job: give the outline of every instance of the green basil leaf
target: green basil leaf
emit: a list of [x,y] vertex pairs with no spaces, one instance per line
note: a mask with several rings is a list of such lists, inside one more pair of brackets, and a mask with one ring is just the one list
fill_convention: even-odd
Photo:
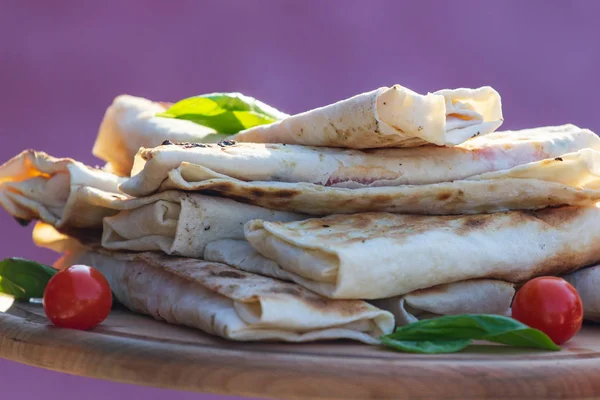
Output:
[[21,299],[26,298],[24,289],[18,286],[10,280],[1,276],[0,277],[0,293],[1,293],[13,296],[16,299]]
[[470,344],[471,340],[467,339],[461,340],[447,340],[431,341],[427,340],[421,341],[417,341],[395,340],[388,337],[382,337],[381,340],[382,344],[394,349],[404,352],[432,354],[458,352]]
[[252,127],[271,123],[284,118],[288,115],[258,100],[240,93],[213,93],[187,98],[176,103],[163,113],[156,114],[160,117],[188,120],[213,129],[222,134],[234,134]]
[[493,342],[504,344],[516,347],[530,347],[557,351],[560,350],[560,346],[556,345],[549,337],[539,330],[531,328],[525,328],[525,329],[509,332],[495,336],[487,337],[486,340]]
[[8,258],[0,262],[0,292],[14,296],[17,300],[32,298],[39,298],[43,297],[43,293],[46,286],[51,277],[57,272],[54,268],[35,262],[19,258]]
[[[437,349],[447,345],[450,350],[454,345],[458,349],[458,341],[485,340],[517,347],[529,347],[555,351],[561,349],[546,335],[540,331],[529,327],[514,319],[505,316],[478,314],[464,314],[462,315],[446,316],[424,320],[398,328],[393,333],[381,338],[383,345],[389,345],[390,340],[403,343],[424,342],[420,348],[425,349],[430,348],[432,353],[439,352]],[[403,348],[396,343],[393,348],[399,350]],[[407,349],[418,345],[407,345]]]
[[423,340],[430,339],[435,340],[441,337],[445,339],[484,339],[491,335],[499,335],[503,333],[525,328],[529,327],[512,318],[498,315],[474,314],[462,314],[422,320],[415,323],[400,327],[392,334],[393,338],[400,340]]

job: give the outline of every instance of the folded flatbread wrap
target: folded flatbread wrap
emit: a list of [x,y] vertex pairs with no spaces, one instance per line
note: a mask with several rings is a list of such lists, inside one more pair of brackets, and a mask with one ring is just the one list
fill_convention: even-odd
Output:
[[194,191],[226,197],[275,210],[293,211],[313,215],[326,215],[334,213],[355,213],[376,211],[400,213],[433,214],[468,214],[514,210],[538,209],[550,206],[573,205],[588,205],[600,201],[597,181],[600,175],[600,152],[588,149],[515,167],[511,169],[470,177],[464,180],[426,185],[405,185],[401,186],[349,189],[301,183],[265,182],[246,182],[216,173],[202,166],[184,162],[174,170],[147,168],[121,185],[120,190],[135,196],[142,196],[158,191],[173,190]]
[[246,181],[304,182],[331,187],[355,188],[366,187],[430,184],[464,179],[479,174],[509,169],[522,164],[558,157],[565,154],[588,148],[600,150],[600,139],[593,132],[570,125],[546,127],[518,131],[496,132],[486,136],[478,137],[452,148],[429,146],[406,149],[384,149],[364,151],[277,144],[239,143],[228,141],[210,145],[166,145],[151,149],[143,149],[138,153],[133,174],[138,174],[126,186],[139,186],[143,196],[157,189],[166,174],[184,163],[197,165],[216,175]]
[[105,248],[141,251],[160,250],[169,254],[176,254],[201,258],[205,244],[214,240],[228,238],[244,239],[243,225],[251,219],[286,221],[305,219],[305,215],[283,211],[276,211],[237,202],[230,199],[209,197],[200,194],[169,191],[142,198],[132,198],[119,192],[117,186],[124,179],[101,170],[91,168],[70,159],[56,159],[44,153],[30,151],[22,153],[0,167],[0,204],[13,216],[21,220],[39,220],[67,233],[80,235],[84,233],[73,229],[95,229],[98,236],[103,227],[102,243]]
[[474,136],[491,133],[501,125],[503,120],[500,94],[490,87],[471,89],[442,90],[422,95],[399,85],[384,87],[329,105],[292,116],[271,124],[251,128],[234,136],[234,140],[262,143],[281,143],[362,149],[384,147],[413,147],[425,144],[431,144],[452,146],[461,143]]
[[[477,279],[441,285],[431,288],[418,290],[409,294],[370,301],[379,308],[392,312],[395,317],[396,325],[404,325],[421,319],[444,315],[452,315],[466,313],[479,313],[508,315],[511,302],[514,295],[514,288],[511,283],[488,279]],[[330,285],[319,283],[282,269],[277,263],[262,256],[245,241],[227,239],[213,242],[207,245],[205,251],[205,260],[210,261],[220,262],[245,271],[295,282],[315,292],[326,296],[330,294]]]
[[584,312],[584,319],[592,321],[600,321],[600,265],[595,265],[574,272],[563,277],[566,280],[573,285],[578,292],[582,300]]
[[434,318],[445,315],[472,314],[487,314],[510,315],[510,306],[515,293],[514,285],[505,281],[488,279],[475,279],[440,285],[425,289],[421,289],[401,296],[369,301],[379,308],[392,312],[395,317],[397,326],[409,324],[422,319]]
[[98,169],[89,167],[68,158],[54,158],[44,153],[27,150],[0,166],[0,204],[14,217],[22,221],[41,220],[59,228],[67,226],[78,228],[102,227],[102,217],[116,213],[106,208],[96,207],[88,197],[86,188],[95,188],[111,200],[129,198],[118,191],[118,186],[124,179]]
[[401,295],[442,284],[480,278],[495,279],[517,283],[542,275],[562,275],[600,261],[600,208],[591,206],[550,208],[539,211],[515,211],[492,214],[448,216],[399,215],[382,213],[339,215],[287,223],[252,221],[246,225],[246,238],[259,253],[272,260],[287,271],[326,286],[328,297],[374,299]]
[[94,155],[108,162],[107,169],[120,176],[129,176],[133,163],[133,159],[140,147],[154,147],[159,145],[166,139],[182,142],[214,142],[224,138],[226,136],[216,134],[214,130],[197,124],[190,121],[157,117],[156,114],[163,112],[172,105],[168,103],[154,102],[143,98],[126,95],[117,96],[106,111],[99,129],[98,135],[93,148]]
[[74,253],[69,260],[61,260],[62,264],[84,263],[98,269],[107,279],[117,299],[131,310],[171,323],[192,327],[227,339],[243,341],[274,340],[298,342],[333,339],[351,339],[375,345],[381,335],[390,333],[394,326],[393,314],[381,310],[361,300],[340,301],[327,299],[294,284],[237,270],[226,265],[187,258],[175,258],[154,253],[87,252]]
[[198,258],[202,258],[205,245],[212,241],[227,238],[244,239],[244,224],[253,219],[262,219],[272,221],[292,221],[306,219],[306,215],[290,212],[269,210],[261,207],[240,203],[233,200],[177,191],[169,191],[145,198],[138,198],[111,204],[114,209],[125,210],[104,219],[102,246],[106,249],[140,251],[161,251],[167,254]]

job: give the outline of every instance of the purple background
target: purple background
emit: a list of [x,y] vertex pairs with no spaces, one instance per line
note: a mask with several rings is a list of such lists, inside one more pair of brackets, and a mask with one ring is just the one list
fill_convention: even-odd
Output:
[[[90,164],[100,164],[89,153],[102,115],[114,97],[124,92],[166,102],[213,91],[238,91],[252,95],[287,112],[298,112],[384,85],[402,84],[422,93],[448,87],[491,85],[501,93],[504,103],[505,129],[572,123],[600,132],[600,43],[600,1],[484,1],[386,1],[318,0],[278,1],[131,1],[46,1],[0,0],[0,162],[29,147],[58,156],[70,156]],[[0,380],[3,397],[12,394],[24,399],[127,398],[212,399],[217,397],[124,385],[55,373],[0,360]],[[22,229],[2,211],[0,215],[0,258],[17,255],[51,263],[56,255],[33,248],[29,229]]]

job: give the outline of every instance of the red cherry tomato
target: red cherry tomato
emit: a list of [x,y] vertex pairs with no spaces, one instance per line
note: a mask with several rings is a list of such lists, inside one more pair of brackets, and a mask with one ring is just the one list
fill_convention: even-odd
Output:
[[112,305],[112,293],[107,280],[100,272],[93,268],[83,265],[74,265],[60,271],[51,278],[45,289],[43,297],[43,304],[46,315],[54,325],[61,327],[84,330],[91,329],[103,321],[109,315]]
[[517,293],[513,301],[512,310],[512,317],[517,320],[533,328],[540,330],[545,333],[557,344],[564,343],[574,336],[581,328],[583,319],[583,308],[581,299],[575,288],[563,279],[555,277],[540,277],[527,282]]

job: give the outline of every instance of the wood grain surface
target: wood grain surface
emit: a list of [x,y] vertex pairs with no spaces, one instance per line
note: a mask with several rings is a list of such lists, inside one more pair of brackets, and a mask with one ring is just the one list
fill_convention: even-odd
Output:
[[0,357],[35,366],[78,375],[149,386],[234,395],[288,399],[479,399],[599,398],[600,391],[600,326],[588,325],[560,352],[546,352],[491,345],[473,346],[461,353],[442,355],[421,355],[398,353],[382,348],[345,341],[334,341],[303,344],[267,343],[242,343],[227,341],[190,329],[171,325],[122,310],[113,311],[107,320],[95,330],[85,332],[56,328],[49,324],[40,305],[18,303],[0,315]]

